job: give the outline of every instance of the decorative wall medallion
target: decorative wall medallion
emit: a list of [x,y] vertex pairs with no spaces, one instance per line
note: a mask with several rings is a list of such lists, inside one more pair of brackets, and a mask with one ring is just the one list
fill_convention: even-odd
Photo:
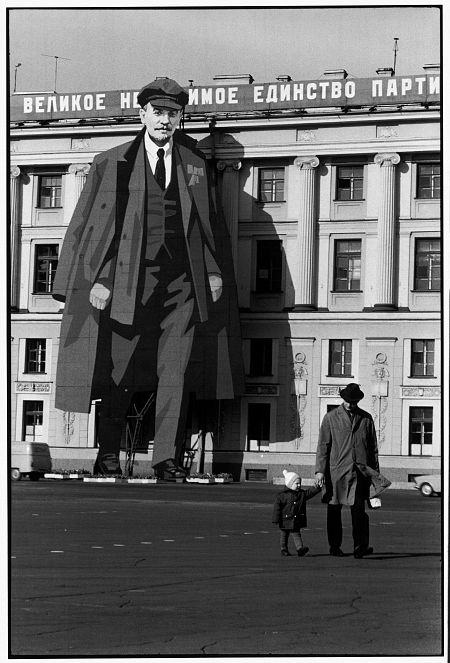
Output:
[[71,143],[71,149],[74,150],[87,150],[91,149],[92,145],[92,143],[91,139],[86,137],[81,137],[83,138],[72,138]]
[[311,143],[316,141],[317,140],[316,136],[316,132],[312,130],[298,130],[297,133],[297,141],[307,143]]

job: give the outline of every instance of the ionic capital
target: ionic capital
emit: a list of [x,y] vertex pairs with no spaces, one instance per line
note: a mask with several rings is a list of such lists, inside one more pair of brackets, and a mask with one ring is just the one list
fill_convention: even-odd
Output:
[[231,161],[227,161],[221,160],[222,161],[218,161],[216,166],[218,171],[221,172],[227,170],[231,170],[238,171],[240,170],[242,166],[242,162],[238,160]]
[[399,154],[395,153],[377,153],[374,158],[374,162],[381,167],[392,167],[399,164],[401,159]]
[[19,177],[21,173],[19,166],[15,165],[10,167],[10,178],[15,179]]
[[90,165],[88,164],[72,164],[69,166],[68,173],[73,174],[77,177],[86,177],[88,174],[90,169]]
[[320,162],[318,157],[314,155],[309,155],[305,156],[301,156],[297,157],[294,161],[295,166],[300,170],[310,170],[314,169],[318,167]]

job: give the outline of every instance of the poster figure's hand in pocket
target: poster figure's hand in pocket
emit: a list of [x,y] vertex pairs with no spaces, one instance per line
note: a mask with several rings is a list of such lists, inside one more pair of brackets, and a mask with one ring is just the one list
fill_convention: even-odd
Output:
[[89,300],[93,307],[102,310],[105,308],[111,296],[111,292],[108,288],[101,284],[97,283],[91,288]]
[[208,275],[210,288],[212,296],[213,302],[218,301],[222,293],[222,279],[220,274],[212,273]]

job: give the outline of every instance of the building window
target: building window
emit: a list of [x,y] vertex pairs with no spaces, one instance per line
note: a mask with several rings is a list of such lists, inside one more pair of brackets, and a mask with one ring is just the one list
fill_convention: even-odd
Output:
[[409,450],[410,455],[417,456],[428,456],[432,455],[433,412],[433,407],[410,407],[409,414],[410,423]]
[[26,339],[25,360],[25,373],[45,373],[46,363],[46,339]]
[[257,242],[256,289],[257,292],[273,293],[277,292],[281,292],[282,270],[282,243],[278,240],[265,240]]
[[335,240],[335,258],[334,281],[334,291],[344,292],[359,291],[361,284],[361,240]]
[[280,202],[284,201],[284,192],[285,168],[259,168],[259,202]]
[[440,251],[440,239],[436,238],[430,238],[428,239],[416,239],[415,248],[414,286],[414,289],[418,291],[439,291],[441,286]]
[[270,434],[270,404],[263,403],[261,404],[256,404],[250,403],[248,406],[248,416],[247,449],[251,451],[269,450]]
[[58,262],[58,252],[59,248],[57,244],[42,245],[36,245],[35,256],[34,289],[34,293],[52,293],[54,278]]
[[38,207],[48,209],[61,207],[62,177],[62,175],[39,175],[38,196]]
[[364,166],[337,166],[337,179],[336,196],[337,200],[346,201],[359,201],[363,200],[363,180]]
[[41,435],[41,428],[43,424],[43,401],[24,401],[23,406],[23,439],[26,441],[32,441]]
[[250,376],[272,376],[272,339],[251,339],[250,344]]
[[435,345],[434,340],[417,340],[413,339],[411,343],[411,377],[427,377],[434,376],[434,349]]
[[431,164],[417,164],[417,198],[422,199],[440,199],[440,164],[433,163]]
[[352,374],[352,340],[329,340],[329,377],[350,377]]

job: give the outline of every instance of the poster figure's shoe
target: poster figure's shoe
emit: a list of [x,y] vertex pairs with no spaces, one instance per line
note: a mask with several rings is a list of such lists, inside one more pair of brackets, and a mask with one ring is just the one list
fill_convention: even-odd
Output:
[[356,559],[360,559],[364,557],[373,553],[373,547],[362,546],[358,546],[358,547],[354,549],[354,556]]
[[154,466],[155,475],[158,479],[165,480],[173,481],[177,479],[183,479],[187,476],[187,471],[183,468],[177,465],[173,459],[169,459]]
[[329,553],[332,556],[341,557],[345,556],[344,552],[339,548],[330,548]]
[[282,549],[281,552],[281,556],[291,556],[291,553],[286,549]]
[[300,556],[304,556],[309,551],[309,547],[305,546],[297,550],[297,555]]
[[95,462],[93,470],[94,475],[110,476],[115,475],[121,475],[122,473],[119,460],[119,455],[114,453],[110,453],[102,454],[99,453]]

